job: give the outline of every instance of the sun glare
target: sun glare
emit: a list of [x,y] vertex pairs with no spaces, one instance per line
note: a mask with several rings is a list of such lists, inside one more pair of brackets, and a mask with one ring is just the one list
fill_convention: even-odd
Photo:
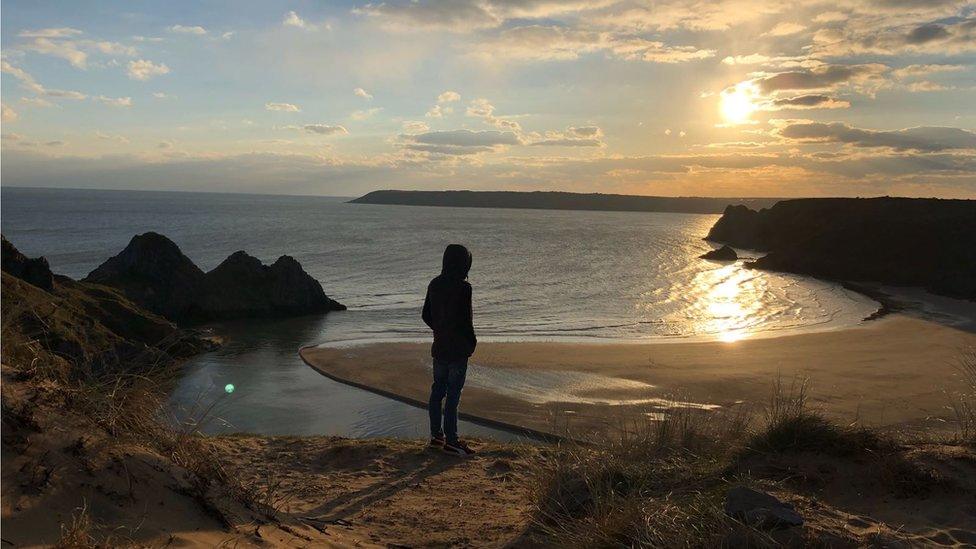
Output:
[[740,124],[748,122],[752,113],[756,110],[756,106],[753,101],[756,94],[754,86],[741,84],[722,92],[720,104],[721,115],[728,124]]

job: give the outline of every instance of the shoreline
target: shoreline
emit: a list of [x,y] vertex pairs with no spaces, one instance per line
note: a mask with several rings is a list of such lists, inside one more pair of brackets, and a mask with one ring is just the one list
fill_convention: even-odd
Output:
[[[339,383],[376,394],[380,396],[418,408],[426,410],[428,405],[425,400],[414,398],[400,394],[394,391],[389,391],[357,382],[349,379],[345,379],[331,373],[325,369],[321,369],[307,359],[303,351],[316,348],[313,344],[299,348],[298,354],[302,361],[308,366],[325,377]],[[534,429],[517,424],[500,421],[463,412],[459,410],[458,419],[508,432],[542,442],[556,443],[568,440],[568,437]]]
[[[943,430],[950,419],[945,392],[955,374],[952,364],[963,348],[976,348],[976,332],[896,312],[853,328],[724,342],[624,343],[482,342],[470,362],[469,379],[461,405],[461,418],[507,430],[562,436],[585,431],[604,430],[648,415],[667,412],[666,402],[680,394],[679,405],[757,406],[765,404],[771,383],[777,378],[803,377],[812,380],[811,401],[829,416],[843,420],[911,430]],[[395,342],[339,347],[305,346],[298,352],[304,362],[323,376],[424,409],[429,386],[429,342]],[[525,393],[527,385],[515,383],[521,392],[490,385],[495,375],[534,380],[574,387],[574,376],[592,376],[596,382],[622,382],[626,385],[600,391],[603,396],[627,404],[558,400],[545,400],[545,395]],[[583,396],[597,389],[596,385],[580,389]],[[473,371],[489,382],[471,380]]]

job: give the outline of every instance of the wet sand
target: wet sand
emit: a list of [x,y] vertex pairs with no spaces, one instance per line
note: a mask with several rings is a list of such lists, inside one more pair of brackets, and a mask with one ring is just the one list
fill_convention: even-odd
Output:
[[[946,394],[960,378],[955,366],[964,348],[976,348],[976,333],[905,314],[893,314],[852,329],[729,342],[626,343],[502,342],[481,343],[472,359],[460,410],[469,419],[548,433],[582,432],[611,428],[626,420],[665,412],[668,406],[658,399],[677,399],[681,405],[762,405],[768,400],[772,383],[779,376],[788,382],[796,376],[810,378],[810,403],[837,420],[914,430],[945,429],[952,414]],[[303,360],[325,376],[423,407],[429,391],[429,343],[373,343],[350,347],[307,347],[300,351]]]

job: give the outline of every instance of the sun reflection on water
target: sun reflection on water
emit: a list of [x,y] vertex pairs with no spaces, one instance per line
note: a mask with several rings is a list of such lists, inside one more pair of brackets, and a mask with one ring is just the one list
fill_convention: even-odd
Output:
[[720,268],[704,272],[697,282],[702,290],[700,307],[704,310],[701,332],[714,334],[720,341],[732,343],[751,336],[750,327],[761,304],[755,276],[739,265],[732,264]]

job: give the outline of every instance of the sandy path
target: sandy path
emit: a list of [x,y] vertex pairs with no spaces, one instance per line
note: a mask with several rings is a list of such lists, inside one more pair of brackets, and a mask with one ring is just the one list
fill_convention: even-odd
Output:
[[333,437],[217,437],[227,469],[249,484],[256,486],[274,486],[274,499],[284,516],[324,530],[336,541],[360,540],[382,546],[435,547],[502,547],[520,540],[529,525],[533,508],[530,492],[531,450],[502,445],[488,445],[473,458],[463,459],[426,449],[424,442],[374,439],[358,441]]
[[[675,397],[683,401],[731,406],[739,402],[763,404],[768,398],[771,383],[778,375],[788,379],[796,375],[811,378],[811,401],[836,419],[916,429],[942,429],[951,415],[945,394],[957,378],[955,364],[962,349],[976,347],[976,334],[900,313],[850,330],[793,335],[733,342],[630,344],[549,343],[545,342],[482,343],[473,357],[461,407],[466,416],[548,432],[562,432],[566,425],[580,430],[600,429],[619,424],[620,420],[663,410],[653,399]],[[312,347],[301,350],[302,359],[322,374],[419,405],[424,404],[430,387],[428,343],[381,343],[345,348]],[[534,383],[548,384],[555,400],[545,403],[545,394],[528,387]],[[594,401],[594,397],[645,402],[637,404],[613,405]],[[560,385],[560,376],[552,372],[571,372]]]

